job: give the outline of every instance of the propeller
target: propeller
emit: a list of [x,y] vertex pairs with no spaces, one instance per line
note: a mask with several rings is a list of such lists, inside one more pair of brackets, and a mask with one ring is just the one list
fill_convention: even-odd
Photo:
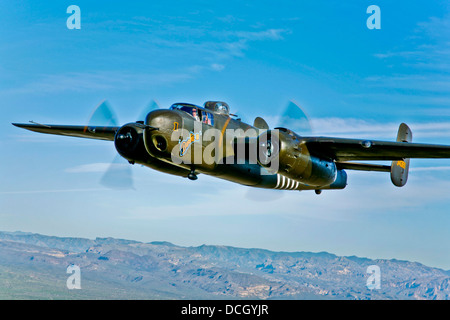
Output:
[[103,100],[94,110],[91,115],[88,122],[88,126],[117,126],[119,125],[116,114],[112,110],[111,106],[107,100]]
[[134,189],[133,177],[131,167],[120,155],[116,155],[113,161],[103,175],[100,181],[100,184],[111,189],[122,190]]
[[155,100],[151,100],[142,110],[137,120],[138,121],[145,121],[146,117],[148,113],[154,110],[160,109],[159,105]]
[[[133,177],[131,167],[124,158],[122,158],[118,153],[102,177],[100,181],[102,185],[111,189],[121,190],[134,189]],[[110,104],[107,100],[103,100],[94,110],[91,115],[88,122],[88,126],[113,126],[115,127],[120,126],[118,119]],[[148,113],[159,108],[157,101],[152,100],[144,107],[137,119],[137,121],[144,121]]]
[[287,105],[284,111],[280,117],[278,123],[277,127],[281,127],[289,129],[294,132],[300,135],[312,135],[312,127],[309,119],[305,112],[299,104],[291,100]]

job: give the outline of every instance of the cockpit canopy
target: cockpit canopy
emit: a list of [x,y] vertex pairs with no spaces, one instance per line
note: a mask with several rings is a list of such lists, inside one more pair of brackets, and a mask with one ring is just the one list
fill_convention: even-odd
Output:
[[185,103],[174,103],[170,108],[171,110],[175,110],[174,109],[183,111],[191,115],[195,120],[200,121],[199,106],[193,104]]
[[191,113],[194,108],[195,110],[199,108],[199,106],[193,104],[187,103],[173,103],[170,108],[171,110],[175,109],[184,111],[190,113]]
[[185,112],[193,117],[196,121],[200,121],[205,124],[207,124],[213,126],[214,124],[214,119],[213,114],[196,105],[187,103],[175,103],[169,108],[172,110],[179,110]]
[[225,115],[229,115],[230,113],[230,109],[227,103],[219,101],[208,101],[204,103],[204,108],[212,111],[215,113],[223,114]]

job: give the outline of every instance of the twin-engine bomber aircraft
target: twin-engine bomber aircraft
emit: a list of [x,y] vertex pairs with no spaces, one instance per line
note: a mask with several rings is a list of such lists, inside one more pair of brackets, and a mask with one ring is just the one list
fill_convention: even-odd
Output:
[[[347,175],[345,169],[354,170],[390,172],[392,183],[399,188],[407,183],[410,158],[450,158],[450,146],[412,143],[412,132],[406,124],[402,123],[399,128],[396,142],[308,136],[301,136],[302,132],[296,132],[284,127],[270,128],[264,119],[257,117],[252,125],[244,123],[235,115],[230,113],[229,107],[226,103],[217,101],[207,101],[203,107],[187,103],[175,103],[168,109],[153,108],[143,120],[121,126],[113,125],[106,126],[100,125],[75,126],[71,125],[51,125],[35,123],[27,124],[12,123],[18,127],[41,133],[114,141],[117,152],[131,164],[139,164],[166,173],[195,180],[198,174],[205,174],[251,187],[287,190],[314,190],[319,195],[323,189],[344,189],[347,184]],[[95,110],[93,118],[97,114],[111,114],[105,101]],[[353,161],[393,161],[390,165],[373,164]]]

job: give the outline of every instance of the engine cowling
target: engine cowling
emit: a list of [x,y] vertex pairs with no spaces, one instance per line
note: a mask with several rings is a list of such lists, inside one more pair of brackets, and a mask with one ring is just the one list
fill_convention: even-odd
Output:
[[268,130],[258,136],[258,163],[272,173],[277,173],[299,182],[312,186],[322,187],[330,185],[336,181],[337,171],[336,165],[333,161],[321,158],[310,154],[305,144],[302,142],[301,137],[290,130],[283,128],[278,128],[273,130]]
[[129,161],[134,161],[143,157],[143,150],[145,153],[145,147],[143,141],[143,134],[144,126],[139,123],[130,123],[123,126],[117,130],[114,141],[115,147],[118,153],[123,157]]

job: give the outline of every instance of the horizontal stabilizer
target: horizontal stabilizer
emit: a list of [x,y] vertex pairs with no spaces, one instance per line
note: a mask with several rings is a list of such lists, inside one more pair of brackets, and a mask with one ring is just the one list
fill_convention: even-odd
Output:
[[358,170],[359,171],[374,171],[385,172],[389,172],[391,171],[391,167],[386,165],[368,164],[364,163],[342,162],[336,162],[336,165],[338,169]]

